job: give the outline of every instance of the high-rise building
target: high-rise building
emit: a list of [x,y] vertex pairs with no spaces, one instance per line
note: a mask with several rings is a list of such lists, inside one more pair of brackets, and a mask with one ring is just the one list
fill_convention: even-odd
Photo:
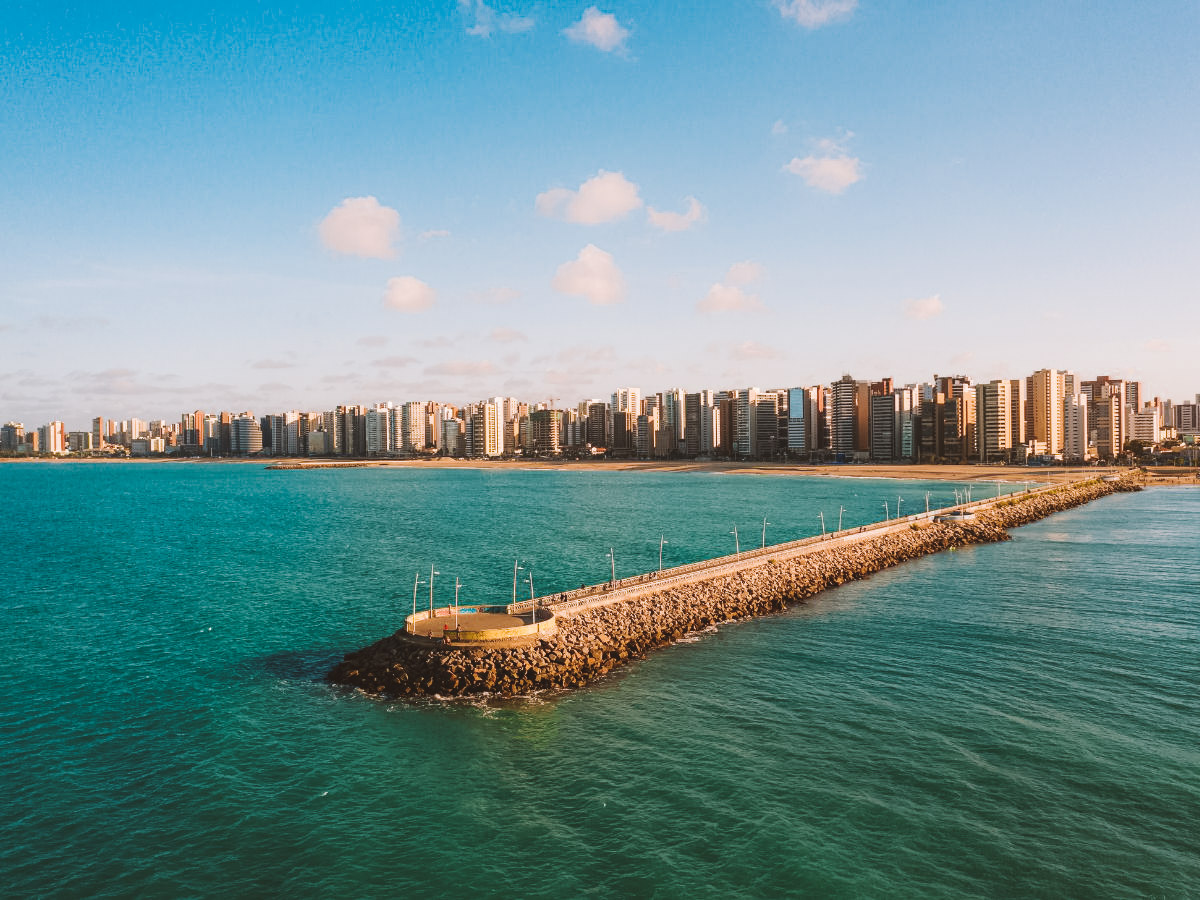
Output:
[[249,412],[245,412],[231,418],[231,446],[230,451],[233,455],[244,456],[260,453],[263,449],[263,443],[261,426],[257,419]]
[[870,454],[872,460],[887,462],[895,461],[899,457],[898,448],[899,441],[898,428],[900,417],[900,396],[894,392],[869,396],[870,413],[869,428],[871,449]]
[[977,460],[982,463],[1010,462],[1014,459],[1015,450],[1013,421],[1014,409],[1012,398],[1014,381],[1001,379],[975,385],[977,423],[976,428]]
[[1134,412],[1131,417],[1130,440],[1141,441],[1144,445],[1157,444],[1162,439],[1160,418],[1158,409],[1152,406],[1148,406]]
[[764,459],[775,459],[784,448],[779,439],[779,415],[780,399],[778,391],[761,391],[755,402],[755,424],[754,457]]
[[1063,452],[1064,462],[1083,462],[1089,458],[1088,449],[1089,431],[1087,417],[1087,399],[1081,392],[1068,394],[1064,399],[1063,426],[1064,439]]
[[733,398],[733,440],[732,455],[736,458],[754,458],[757,454],[757,412],[758,388],[736,389]]
[[831,449],[837,459],[844,461],[851,459],[857,444],[858,416],[857,408],[858,392],[858,383],[848,374],[844,374],[842,378],[831,385]]
[[529,413],[529,427],[530,441],[532,452],[538,455],[559,455],[561,451],[560,439],[562,414],[559,410],[551,409],[540,409]]
[[399,449],[408,453],[416,453],[425,449],[425,442],[427,425],[426,421],[425,404],[418,401],[410,401],[403,404],[400,410],[401,414],[401,444]]
[[588,405],[586,414],[587,418],[586,432],[587,436],[587,443],[595,447],[607,447],[610,442],[611,429],[608,422],[608,406],[603,401],[593,400]]
[[1041,369],[1029,377],[1029,405],[1032,411],[1033,428],[1029,439],[1037,441],[1044,453],[1057,456],[1063,453],[1064,445],[1063,417],[1064,401],[1066,396],[1064,372],[1053,369]]
[[22,423],[14,422],[11,421],[0,427],[0,450],[8,452],[16,452],[19,446],[25,442],[25,430]]

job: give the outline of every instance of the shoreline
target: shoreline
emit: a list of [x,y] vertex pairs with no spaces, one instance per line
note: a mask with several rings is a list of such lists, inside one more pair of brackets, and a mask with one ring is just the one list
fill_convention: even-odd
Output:
[[1200,484],[1200,471],[1192,468],[1150,467],[1133,469],[1111,466],[1038,467],[969,464],[881,463],[810,464],[760,461],[628,460],[459,459],[444,457],[412,459],[342,459],[283,457],[277,458],[146,458],[124,459],[90,458],[25,458],[0,459],[0,462],[40,463],[133,464],[185,464],[208,463],[260,466],[271,471],[299,471],[359,468],[416,468],[446,470],[662,472],[840,478],[869,478],[947,482],[992,482],[1042,484],[1066,483],[1116,473],[1132,473],[1142,484]]

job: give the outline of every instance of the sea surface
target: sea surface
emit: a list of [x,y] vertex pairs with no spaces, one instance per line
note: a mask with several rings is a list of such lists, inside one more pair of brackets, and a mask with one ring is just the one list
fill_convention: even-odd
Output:
[[255,464],[0,464],[0,793],[0,895],[7,897],[946,897],[1200,897],[1200,489],[1162,488],[1111,497],[1014,531],[1014,541],[931,556],[823,594],[787,613],[696,633],[580,691],[501,702],[385,702],[324,684],[321,675],[342,655],[399,628],[414,599],[427,606],[431,564],[436,602],[447,603],[458,578],[464,603],[511,600],[514,558],[539,594],[608,579],[611,548],[618,576],[657,568],[661,538],[665,566],[724,553],[761,543],[764,515],[769,543],[820,533],[821,524],[853,526],[894,514],[953,503],[955,486],[894,481],[699,473],[374,469],[269,472]]

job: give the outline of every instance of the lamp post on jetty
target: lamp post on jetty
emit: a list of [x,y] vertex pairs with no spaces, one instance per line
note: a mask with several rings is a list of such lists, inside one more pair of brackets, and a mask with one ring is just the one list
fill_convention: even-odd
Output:
[[430,597],[429,601],[430,619],[434,618],[434,576],[442,573],[435,570],[435,566],[431,564],[431,572],[429,581]]
[[415,634],[416,628],[416,623],[415,619],[417,611],[417,592],[419,584],[419,572],[414,574],[413,603],[413,612],[412,633]]
[[930,492],[926,491],[925,494],[925,498],[926,514],[930,513]]
[[819,511],[819,516],[821,524],[822,537],[825,537],[826,535],[825,525],[823,515],[823,511]]
[[763,519],[762,536],[762,548],[765,549],[765,543],[766,529],[769,524],[774,524],[768,522],[765,515]]
[[898,495],[897,502],[897,519],[901,518],[901,511],[902,497]]
[[661,574],[663,566],[663,548],[664,544],[669,543],[665,541],[665,534],[660,536],[659,563],[658,570]]
[[883,505],[885,509],[885,524],[890,518],[889,513],[889,509],[887,501],[883,501]]
[[459,627],[459,593],[461,586],[460,578],[456,576],[455,583],[455,630],[458,631]]
[[845,510],[845,506],[839,506],[838,532],[840,532],[843,527],[843,515]]
[[610,568],[611,574],[610,583],[615,583],[615,556],[614,549],[610,547],[608,555],[610,559]]
[[740,543],[736,525],[730,533],[735,537],[735,559],[740,559]]
[[518,571],[523,569],[523,567],[519,567],[517,559],[515,557],[514,562],[513,578],[512,601],[513,605],[517,602],[516,599]]

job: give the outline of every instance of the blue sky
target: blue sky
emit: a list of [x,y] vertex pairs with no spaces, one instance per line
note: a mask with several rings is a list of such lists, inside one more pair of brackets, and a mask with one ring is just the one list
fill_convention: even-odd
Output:
[[1185,401],[1200,389],[1200,61],[1200,6],[1194,3],[887,3],[815,0],[580,4],[446,2],[441,3],[272,5],[100,4],[70,9],[18,2],[0,20],[0,418],[81,426],[91,415],[174,419],[182,409],[276,410],[415,399],[464,402],[495,394],[572,402],[628,384],[653,389],[813,384],[842,376],[918,381],[958,371],[983,381],[1049,366],[1142,379],[1149,393]]

